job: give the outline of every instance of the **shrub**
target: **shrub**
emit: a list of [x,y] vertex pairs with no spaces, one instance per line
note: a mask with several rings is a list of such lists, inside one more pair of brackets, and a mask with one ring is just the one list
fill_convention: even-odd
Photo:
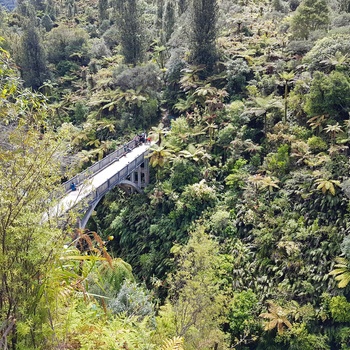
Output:
[[59,76],[63,76],[67,74],[68,73],[76,71],[80,68],[79,67],[76,63],[66,60],[62,60],[57,64],[56,68],[59,75]]
[[109,49],[107,47],[103,39],[95,38],[91,40],[91,46],[89,52],[91,58],[94,58],[98,59],[103,57],[107,57],[111,55],[111,53]]
[[291,54],[299,55],[303,55],[310,51],[313,46],[313,44],[311,41],[305,40],[292,40],[288,43],[287,47],[287,51]]
[[341,249],[342,255],[343,253],[345,257],[350,260],[350,236],[346,236],[343,240],[342,244],[341,245]]
[[320,115],[327,114],[331,116],[337,121],[339,117],[342,119],[348,118],[348,109],[350,106],[350,79],[345,73],[334,71],[327,75],[321,72],[315,72],[311,85],[309,93],[306,96],[306,101],[304,109],[309,115]]
[[348,303],[345,297],[346,296],[336,296],[331,298],[329,305],[331,314],[333,319],[338,322],[350,322],[350,303]]
[[350,13],[342,13],[334,18],[332,22],[332,27],[339,27],[348,26],[350,22]]
[[109,49],[111,49],[117,45],[118,43],[118,29],[114,26],[112,26],[108,28],[102,36],[104,40]]
[[260,325],[256,320],[254,316],[258,307],[258,299],[254,292],[247,290],[239,293],[235,293],[229,307],[229,319],[230,331],[232,339],[239,338],[244,334],[255,333],[259,329]]
[[324,67],[321,62],[326,60],[333,56],[338,52],[344,55],[350,51],[350,34],[337,34],[329,37],[325,37],[317,41],[313,48],[306,54],[304,58],[304,62],[308,63],[311,70],[322,70]]
[[251,71],[251,69],[243,58],[237,58],[230,61],[228,65],[227,72],[227,89],[230,94],[233,95],[241,93],[244,89],[247,83],[247,80]]
[[158,77],[159,72],[156,65],[152,64],[147,64],[147,65],[130,68],[121,67],[114,71],[114,82],[116,86],[120,87],[123,91],[130,89],[136,90],[140,88],[147,89],[147,87],[149,91],[156,91],[160,87],[160,83]]
[[132,282],[125,281],[121,288],[121,289],[116,298],[112,299],[109,303],[109,307],[115,314],[124,313],[129,316],[139,316],[141,320],[146,316],[151,316],[154,314],[153,305],[150,296],[143,288]]
[[47,32],[48,32],[52,29],[54,24],[51,18],[48,14],[46,14],[41,18],[40,22],[43,27],[44,27]]
[[80,28],[71,28],[63,24],[55,28],[54,28],[48,33],[46,41],[47,53],[49,62],[57,64],[61,61],[66,60],[71,60],[73,54],[78,54],[80,58],[81,62],[86,64],[88,62],[87,51],[87,47],[88,33],[84,30]]
[[307,143],[309,147],[312,152],[316,153],[320,152],[325,151],[328,149],[328,145],[327,144],[322,138],[317,136],[312,136],[314,137],[310,137],[307,141]]
[[289,147],[287,144],[283,144],[285,145],[282,145],[278,148],[277,153],[272,153],[268,154],[266,158],[265,157],[264,165],[266,169],[277,175],[281,174],[285,174],[288,172],[290,165]]

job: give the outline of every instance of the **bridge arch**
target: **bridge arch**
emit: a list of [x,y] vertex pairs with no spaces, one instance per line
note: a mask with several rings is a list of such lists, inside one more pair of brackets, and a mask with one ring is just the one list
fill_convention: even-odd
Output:
[[120,187],[124,189],[129,189],[133,192],[135,192],[142,193],[142,189],[137,185],[133,182],[128,180],[123,180],[117,185]]
[[[78,221],[79,228],[84,229],[87,224],[93,212],[106,193],[105,194],[97,198],[91,203],[90,204],[88,208],[85,212],[83,217]],[[135,191],[139,193],[142,193],[142,189],[133,182],[128,180],[122,180],[109,189],[109,191],[118,186],[123,188],[131,189],[133,193]]]

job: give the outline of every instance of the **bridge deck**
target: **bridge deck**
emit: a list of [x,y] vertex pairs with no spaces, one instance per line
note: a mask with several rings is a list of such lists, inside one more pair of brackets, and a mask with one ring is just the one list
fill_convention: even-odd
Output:
[[143,144],[137,147],[136,147],[114,162],[107,166],[102,170],[95,174],[92,174],[90,178],[86,180],[81,184],[76,187],[76,191],[72,191],[67,193],[63,196],[59,202],[52,210],[50,214],[54,216],[60,216],[75,206],[81,201],[89,195],[94,192],[94,190],[105,183],[124,168],[131,162],[144,153],[150,146],[150,144]]

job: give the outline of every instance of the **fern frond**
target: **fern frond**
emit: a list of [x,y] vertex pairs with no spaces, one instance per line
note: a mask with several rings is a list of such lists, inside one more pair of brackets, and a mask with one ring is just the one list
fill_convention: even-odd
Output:
[[349,284],[350,280],[350,274],[344,274],[340,276],[336,276],[338,277],[342,277],[340,279],[336,278],[336,280],[339,280],[338,287],[340,288],[344,288]]
[[183,339],[182,337],[178,337],[176,336],[171,339],[167,339],[164,341],[164,345],[162,346],[162,350],[184,350],[183,345]]
[[335,260],[338,264],[335,264],[335,269],[333,269],[330,273],[329,271],[329,275],[333,275],[335,276],[335,280],[338,281],[338,287],[341,288],[345,288],[350,282],[350,271],[348,259],[340,257],[336,257]]

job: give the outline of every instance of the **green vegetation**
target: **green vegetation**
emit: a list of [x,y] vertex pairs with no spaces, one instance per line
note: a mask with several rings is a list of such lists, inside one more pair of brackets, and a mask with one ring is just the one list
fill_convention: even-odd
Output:
[[[345,350],[350,348],[350,266],[349,203],[350,81],[349,34],[350,4],[348,0],[313,1],[305,0],[178,0],[68,0],[18,0],[15,10],[0,9],[0,272],[0,348],[7,350],[110,349],[259,350],[267,349],[306,350]],[[62,192],[60,184],[145,130],[155,142],[150,148],[151,183],[142,193],[129,194],[117,188],[106,194],[94,211],[86,230],[76,229],[77,209],[58,219],[50,211]]]

